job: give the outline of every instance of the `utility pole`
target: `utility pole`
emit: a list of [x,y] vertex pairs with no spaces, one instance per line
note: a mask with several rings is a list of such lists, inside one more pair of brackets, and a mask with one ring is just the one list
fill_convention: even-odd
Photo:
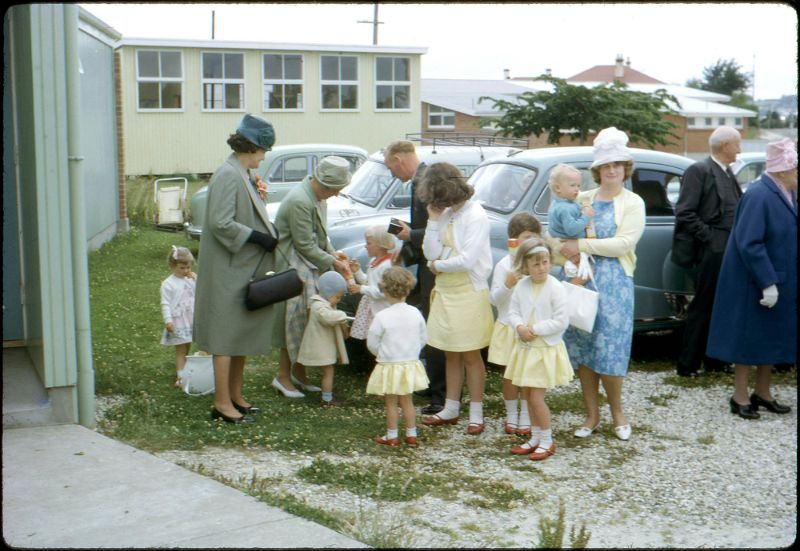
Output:
[[212,10],[211,17],[211,39],[214,40],[215,38],[215,10]]
[[378,25],[384,23],[378,20],[378,4],[376,1],[374,4],[374,11],[373,20],[366,20],[358,21],[358,23],[366,23],[373,24],[373,45],[378,45]]

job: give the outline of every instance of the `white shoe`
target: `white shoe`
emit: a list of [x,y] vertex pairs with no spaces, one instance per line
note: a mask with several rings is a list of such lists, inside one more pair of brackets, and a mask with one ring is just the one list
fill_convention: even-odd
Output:
[[615,427],[614,430],[617,436],[621,440],[626,441],[630,438],[632,430],[630,424]]
[[305,396],[303,393],[298,390],[290,390],[283,386],[277,378],[273,378],[271,386],[281,393],[286,397],[293,398],[301,398]]
[[581,438],[585,438],[589,436],[596,430],[599,425],[599,422],[595,427],[591,428],[585,426],[581,427],[574,432],[574,436]]
[[306,391],[311,392],[320,392],[323,390],[319,387],[314,385],[304,383],[298,379],[292,374],[289,375],[293,384],[301,388]]

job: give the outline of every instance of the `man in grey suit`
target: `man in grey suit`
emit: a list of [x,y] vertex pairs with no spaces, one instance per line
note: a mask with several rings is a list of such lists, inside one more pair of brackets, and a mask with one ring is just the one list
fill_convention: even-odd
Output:
[[729,371],[729,367],[719,361],[705,357],[705,353],[716,286],[726,245],[730,233],[737,204],[742,194],[741,188],[730,168],[741,148],[741,135],[736,129],[722,125],[709,136],[710,156],[691,165],[684,174],[675,211],[676,218],[673,240],[672,261],[683,267],[695,270],[695,295],[688,308],[682,349],[677,364],[677,372],[679,376],[694,377],[699,375],[701,362],[707,372]]

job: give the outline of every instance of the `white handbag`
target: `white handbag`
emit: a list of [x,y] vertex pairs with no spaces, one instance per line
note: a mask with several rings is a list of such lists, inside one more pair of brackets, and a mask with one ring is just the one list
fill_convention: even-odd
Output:
[[186,363],[184,367],[178,374],[181,380],[181,387],[187,394],[196,396],[209,394],[214,392],[215,388],[213,361],[213,356],[204,354],[186,355]]
[[[584,286],[572,284],[566,281],[561,281],[566,291],[569,316],[569,324],[578,329],[591,333],[593,329],[598,307],[599,296],[598,292],[587,288]],[[593,274],[590,269],[589,274],[589,280],[594,281]]]

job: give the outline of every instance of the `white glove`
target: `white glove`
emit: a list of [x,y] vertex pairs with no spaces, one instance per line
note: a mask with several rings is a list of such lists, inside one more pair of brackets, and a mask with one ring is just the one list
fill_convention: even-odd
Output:
[[592,275],[592,270],[590,264],[590,260],[591,258],[589,254],[585,252],[581,252],[580,255],[581,259],[578,267],[577,274],[578,277],[584,280],[590,279]]
[[578,275],[578,268],[572,261],[566,260],[564,264],[564,271],[566,276],[571,279]]
[[778,291],[776,285],[772,285],[762,290],[762,299],[758,302],[762,305],[768,308],[772,308],[776,304],[778,300]]

